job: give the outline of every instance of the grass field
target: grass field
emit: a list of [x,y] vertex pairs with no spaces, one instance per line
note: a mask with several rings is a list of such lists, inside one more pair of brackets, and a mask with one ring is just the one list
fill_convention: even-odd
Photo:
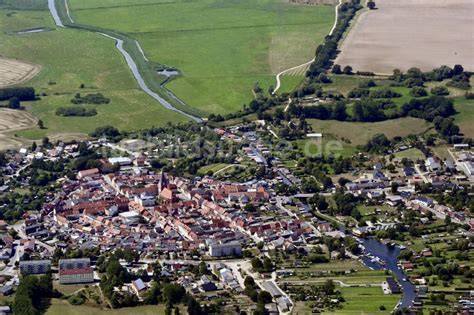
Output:
[[421,150],[414,148],[412,148],[407,150],[395,153],[395,157],[399,159],[401,159],[406,158],[415,161],[419,159],[423,159],[426,157],[425,156]]
[[47,8],[47,1],[39,0],[0,0],[0,8],[15,9],[39,10],[46,10]]
[[200,174],[206,175],[210,170],[213,174],[214,173],[221,170],[229,165],[230,164],[221,163],[218,163],[214,164],[210,164],[200,168],[198,171],[199,175]]
[[[339,288],[346,302],[342,303],[342,307],[338,309],[323,312],[322,314],[329,315],[346,315],[375,314],[390,314],[399,299],[399,295],[384,295],[381,288],[377,287],[365,287],[361,288]],[[293,315],[312,315],[312,310],[308,302],[297,302],[292,312]],[[382,311],[378,309],[381,305],[385,306],[386,310]]]
[[465,136],[469,137],[474,138],[474,100],[467,100],[463,97],[455,99],[455,108],[458,113],[455,117],[455,123],[460,127],[461,131]]
[[[153,305],[141,306],[130,308],[125,308],[110,310],[104,310],[100,308],[85,305],[73,306],[69,304],[67,300],[63,300],[54,299],[51,301],[51,305],[47,310],[45,314],[48,315],[62,315],[66,314],[71,315],[85,315],[83,314],[92,315],[146,315],[165,314],[165,305],[162,304],[154,306]],[[184,308],[180,307],[180,312],[185,315]]]
[[[48,129],[42,130],[37,129],[18,132],[18,135],[38,139],[44,136],[79,134],[86,134],[98,127],[109,124],[123,130],[133,130],[162,125],[169,121],[176,122],[185,121],[184,117],[167,110],[139,89],[122,56],[115,50],[113,41],[93,33],[69,29],[58,29],[54,31],[16,36],[6,34],[17,30],[38,27],[54,27],[49,11],[17,11],[13,14],[8,10],[0,10],[1,17],[0,22],[0,56],[13,57],[43,66],[41,72],[26,84],[34,87],[41,96],[41,101],[23,103],[31,113],[42,120]],[[58,117],[54,113],[57,107],[72,105],[69,100],[77,93],[96,93],[100,92],[112,100],[109,104],[95,106],[98,116],[83,118]],[[82,83],[86,84],[84,89],[79,88]]]
[[[166,86],[187,103],[207,113],[226,113],[235,111],[251,100],[253,86],[257,81],[264,90],[275,83],[275,74],[284,69],[307,61],[313,56],[315,48],[327,34],[334,20],[334,8],[330,6],[304,6],[292,5],[280,0],[243,0],[239,1],[207,0],[190,1],[134,0],[105,1],[101,0],[69,0],[74,20],[81,24],[97,26],[122,32],[138,40],[148,56],[152,61],[180,69],[183,75]],[[281,91],[292,89],[301,80],[290,80]]]
[[[380,287],[364,287],[362,288],[340,288],[341,291],[346,302],[344,302],[342,308],[338,310],[327,312],[323,312],[323,314],[339,315],[366,314],[390,314],[391,310],[394,308],[400,297],[397,295],[385,295]],[[385,306],[386,310],[382,311],[378,309],[381,305]]]
[[331,120],[321,120],[309,119],[308,121],[311,125],[314,132],[323,132],[323,139],[325,134],[330,134],[339,139],[350,139],[352,145],[361,145],[366,144],[369,139],[375,134],[382,133],[386,135],[389,139],[398,136],[406,136],[410,134],[418,134],[423,132],[430,127],[424,120],[408,117],[407,118],[403,118],[372,123],[348,122],[342,122]]
[[340,141],[337,137],[331,134],[327,134],[322,140],[314,139],[305,139],[297,140],[296,142],[299,148],[301,149],[305,156],[316,156],[321,155],[328,156],[332,155],[337,156],[348,157],[353,155],[356,151],[356,147],[350,143],[344,141]]

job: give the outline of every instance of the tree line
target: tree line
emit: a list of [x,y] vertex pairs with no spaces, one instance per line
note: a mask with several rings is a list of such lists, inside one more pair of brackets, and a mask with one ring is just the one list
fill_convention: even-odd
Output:
[[30,87],[13,87],[11,88],[6,88],[0,89],[0,101],[7,101],[13,98],[17,98],[21,101],[32,101],[36,99],[35,91],[34,88]]
[[95,108],[89,109],[77,107],[61,107],[56,110],[55,114],[58,116],[67,117],[89,117],[97,115],[97,112]]

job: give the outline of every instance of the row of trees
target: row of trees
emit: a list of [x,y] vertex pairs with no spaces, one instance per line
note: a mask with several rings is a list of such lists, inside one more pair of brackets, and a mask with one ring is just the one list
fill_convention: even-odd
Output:
[[462,65],[456,65],[452,68],[444,65],[429,72],[423,72],[417,68],[411,68],[404,73],[398,69],[395,69],[390,79],[400,86],[412,87],[417,86],[423,86],[425,82],[436,81],[442,81],[450,78],[450,80],[447,85],[463,89],[470,89],[470,84],[469,80],[472,73],[465,72]]
[[244,292],[252,301],[257,303],[257,308],[254,312],[254,315],[265,315],[265,304],[272,302],[272,295],[268,292],[263,290],[259,290],[259,288],[255,281],[251,276],[247,276],[244,281],[244,285],[245,287]]
[[350,22],[360,8],[361,10],[360,0],[350,0],[352,1],[343,3],[339,8],[339,16],[336,27],[331,35],[326,37],[324,43],[318,46],[316,50],[314,62],[310,66],[310,68],[305,75],[312,80],[316,79],[321,73],[325,73],[332,65],[333,61],[337,55],[337,45],[346,29],[349,27]]
[[36,99],[35,91],[34,88],[30,87],[14,87],[10,88],[6,88],[0,89],[0,101],[7,101],[11,99],[16,97],[17,98],[21,101],[32,101]]
[[[293,105],[289,107],[288,113],[294,117],[301,117],[325,120],[333,119],[341,121],[373,122],[410,116],[411,117],[420,118],[432,122],[436,116],[447,117],[451,116],[456,113],[453,101],[443,97],[433,96],[425,99],[413,99],[406,103],[398,110],[394,107],[391,101],[379,100],[371,98],[365,98],[355,102],[352,108],[352,116],[348,115],[346,105],[344,101],[339,101],[328,105],[304,106]],[[389,108],[393,108],[395,111],[388,114],[384,111]],[[386,96],[393,96],[392,92],[384,91]]]
[[83,104],[97,104],[97,105],[110,103],[110,99],[105,97],[104,95],[100,93],[96,93],[88,94],[85,96],[80,96],[82,95],[78,92],[72,100],[71,98],[71,103],[78,105]]
[[51,275],[50,274],[38,277],[30,275],[22,278],[16,292],[14,302],[12,308],[14,314],[31,315],[37,315],[42,314],[47,305],[43,299],[51,298],[54,295]]
[[58,116],[69,117],[89,117],[97,115],[97,112],[95,108],[90,109],[75,107],[61,107],[56,110],[55,114]]

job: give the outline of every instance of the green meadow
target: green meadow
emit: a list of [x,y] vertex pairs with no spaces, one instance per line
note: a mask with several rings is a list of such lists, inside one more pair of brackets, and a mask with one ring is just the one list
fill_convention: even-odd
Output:
[[[31,62],[42,66],[41,73],[25,85],[34,87],[41,96],[41,100],[24,104],[31,113],[43,121],[47,129],[42,130],[36,129],[21,131],[16,134],[37,140],[45,135],[86,134],[98,127],[109,124],[115,126],[121,130],[135,130],[165,124],[169,121],[176,122],[186,121],[184,117],[163,108],[160,104],[140,90],[124,60],[114,46],[114,41],[90,32],[71,29],[55,29],[49,11],[15,10],[15,11],[3,9],[0,13],[0,55],[7,57]],[[58,107],[73,106],[70,101],[76,93],[100,93],[112,100],[107,105],[73,105],[96,108],[98,115],[91,117],[59,117],[54,114]],[[46,27],[54,29],[53,31],[21,35],[14,35],[17,31],[37,27]],[[86,86],[81,89],[81,83]]]
[[455,122],[460,128],[462,133],[463,133],[468,137],[474,138],[474,126],[473,122],[474,118],[474,100],[467,100],[463,97],[455,98],[455,108],[458,113],[454,116]]
[[[339,315],[362,314],[390,314],[400,298],[400,295],[385,295],[380,287],[362,287],[358,288],[340,288],[345,301],[342,305],[341,309],[323,312],[323,314]],[[380,310],[380,306],[384,306],[385,310]]]
[[[187,104],[206,113],[228,113],[236,111],[251,100],[253,86],[257,83],[265,90],[276,84],[275,74],[285,69],[308,61],[314,54],[315,48],[328,33],[334,20],[334,6],[303,6],[293,5],[281,0],[199,0],[195,1],[145,0],[105,0],[69,0],[73,18],[78,23],[118,31],[138,40],[150,60],[157,63],[178,68],[181,72],[182,76],[168,83],[167,87]],[[292,90],[301,80],[296,79],[286,82],[280,92]]]

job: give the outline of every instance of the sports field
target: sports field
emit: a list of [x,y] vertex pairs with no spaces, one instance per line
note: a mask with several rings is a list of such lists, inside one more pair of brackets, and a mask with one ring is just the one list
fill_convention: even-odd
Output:
[[[51,16],[48,11],[14,10],[0,10],[0,55],[21,60],[42,66],[40,73],[26,84],[34,87],[41,98],[40,102],[22,103],[33,115],[42,120],[47,128],[43,130],[37,129],[17,131],[18,135],[38,139],[46,135],[53,137],[59,135],[66,137],[72,134],[87,134],[97,127],[109,124],[115,126],[121,130],[134,130],[163,125],[169,121],[174,122],[186,121],[184,117],[173,112],[166,110],[158,103],[139,89],[136,82],[122,57],[114,46],[114,42],[94,33],[70,29],[58,29],[48,32],[25,34],[20,36],[9,35],[18,30],[40,27],[54,28]],[[99,92],[112,100],[108,105],[84,105],[96,108],[98,115],[91,117],[59,117],[54,114],[58,107],[71,106],[70,100],[77,93],[85,94]],[[81,90],[80,84],[86,85]]]
[[343,66],[350,65],[356,70],[387,74],[391,74],[393,69],[397,68],[405,71],[411,67],[417,67],[425,71],[444,65],[453,66],[457,64],[462,64],[466,70],[474,71],[474,42],[473,38],[474,16],[474,2],[470,0],[451,0],[447,1],[433,0],[376,0],[377,10],[369,10],[362,13],[356,24],[351,30],[341,47],[342,51],[335,62]]
[[[328,33],[334,21],[334,7],[328,5],[314,6],[296,5],[280,0],[242,0],[238,1],[220,0],[174,1],[163,0],[68,0],[75,23],[95,26],[125,33],[138,41],[151,61],[178,68],[183,76],[169,83],[167,87],[188,104],[208,114],[227,113],[236,111],[251,100],[253,86],[257,81],[264,90],[275,83],[275,74],[282,70],[309,60],[313,57],[315,48]],[[289,91],[297,84],[299,80],[293,80],[283,87]]]

